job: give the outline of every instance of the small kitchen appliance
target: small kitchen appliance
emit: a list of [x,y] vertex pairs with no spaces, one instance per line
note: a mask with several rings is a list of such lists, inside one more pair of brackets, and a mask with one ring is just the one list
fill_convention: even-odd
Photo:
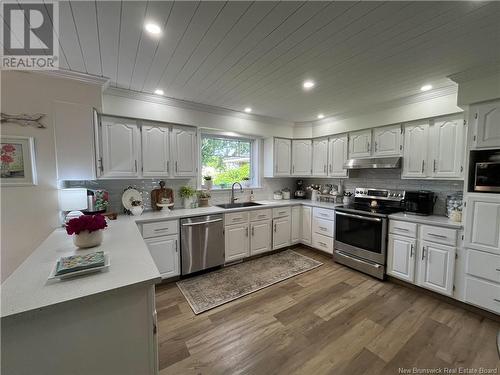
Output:
[[432,191],[424,190],[420,190],[418,191],[406,191],[405,196],[404,204],[406,212],[412,214],[427,216],[432,214],[434,206],[436,199],[435,195]]
[[299,199],[306,199],[306,192],[304,189],[303,184],[303,180],[299,179],[298,181],[297,179],[297,187],[295,192],[294,193],[294,198]]

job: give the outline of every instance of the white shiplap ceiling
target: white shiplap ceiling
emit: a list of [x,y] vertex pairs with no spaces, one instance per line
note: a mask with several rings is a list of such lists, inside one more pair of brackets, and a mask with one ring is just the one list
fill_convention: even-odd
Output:
[[[160,87],[170,97],[242,111],[246,107],[252,107],[254,113],[295,121],[313,121],[320,112],[328,116],[346,112],[418,93],[422,84],[429,83],[438,88],[452,84],[447,76],[479,65],[500,61],[500,3],[483,1],[405,2],[272,2],[110,1],[60,2],[60,29],[59,34],[61,65],[66,69],[110,78],[111,86],[149,93]],[[163,31],[161,36],[153,36],[143,30],[146,21],[158,23]],[[304,79],[314,79],[318,85],[306,93],[301,86]]]

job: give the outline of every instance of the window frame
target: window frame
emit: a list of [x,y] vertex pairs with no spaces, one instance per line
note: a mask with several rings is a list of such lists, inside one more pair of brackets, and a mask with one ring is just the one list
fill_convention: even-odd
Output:
[[[231,132],[224,132],[207,129],[200,129],[198,133],[198,170],[197,183],[196,183],[198,190],[203,190],[202,181],[203,177],[202,168],[202,154],[201,150],[202,146],[203,138],[219,138],[244,141],[250,141],[251,145],[250,154],[250,166],[251,170],[250,175],[250,187],[243,187],[243,189],[249,190],[262,188],[261,169],[262,171],[261,165],[262,139],[259,137]],[[222,189],[214,186],[211,191],[224,191],[231,190],[230,187]]]

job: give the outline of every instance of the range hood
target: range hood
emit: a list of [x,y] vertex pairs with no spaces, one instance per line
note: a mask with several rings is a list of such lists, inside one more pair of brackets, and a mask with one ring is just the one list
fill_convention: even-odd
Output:
[[347,160],[344,164],[344,168],[349,169],[390,169],[401,168],[401,157],[385,157],[381,158],[367,158],[351,159]]

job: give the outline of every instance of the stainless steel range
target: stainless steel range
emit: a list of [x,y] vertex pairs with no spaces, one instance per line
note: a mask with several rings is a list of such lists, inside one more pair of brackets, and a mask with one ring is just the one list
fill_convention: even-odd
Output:
[[382,189],[364,188],[356,188],[354,201],[352,205],[339,206],[335,210],[335,241],[333,257],[335,261],[376,277],[380,279],[384,278],[385,273],[387,238],[388,215],[405,210],[402,203],[406,192]]

